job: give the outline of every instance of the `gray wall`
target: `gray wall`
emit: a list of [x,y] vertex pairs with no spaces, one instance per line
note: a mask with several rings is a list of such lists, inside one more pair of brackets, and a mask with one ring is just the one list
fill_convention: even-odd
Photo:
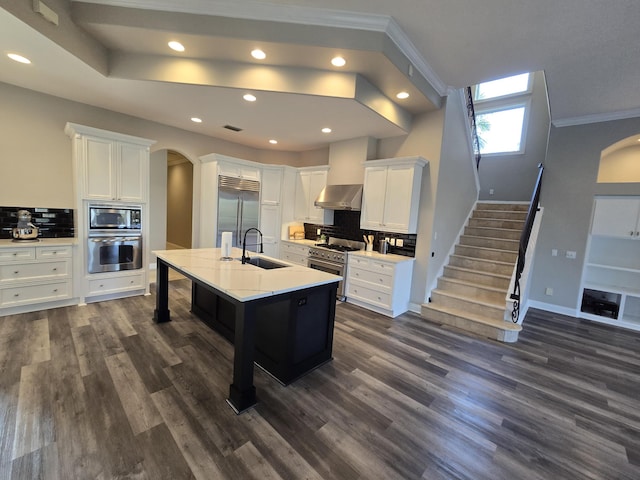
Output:
[[[624,195],[640,195],[640,183],[612,184],[596,184],[601,151],[614,143],[629,136],[640,134],[640,118],[631,119],[551,129],[549,147],[542,186],[541,203],[544,209],[540,233],[534,258],[530,296],[531,301],[547,304],[557,311],[575,314],[579,299],[581,278],[594,198],[595,194]],[[573,260],[566,259],[562,254],[567,250],[577,251],[577,258]],[[545,296],[545,287],[553,288],[554,296]],[[551,257],[551,249],[559,249],[559,257]]]
[[[149,252],[166,249],[166,224],[167,216],[166,212],[167,198],[167,150],[161,150],[151,153],[150,158],[150,165],[149,218],[149,240],[146,242]],[[156,256],[150,253],[149,258],[150,264],[155,264],[156,260]]]
[[[524,154],[483,156],[480,163],[479,176],[481,190],[479,196],[480,200],[506,201],[529,201],[532,193],[537,175],[537,165],[545,160],[550,119],[545,79],[543,72],[535,72],[531,96],[531,103]],[[489,194],[490,189],[494,189],[494,195]]]
[[437,194],[433,224],[433,237],[431,250],[434,254],[429,263],[426,282],[428,296],[436,281],[442,267],[447,261],[451,246],[456,242],[458,234],[464,225],[478,198],[478,190],[477,177],[474,172],[475,168],[475,162],[468,137],[466,124],[468,120],[463,105],[463,90],[459,90],[449,95],[446,102],[445,119]]
[[[172,164],[170,162],[167,172],[167,242],[185,248],[192,248],[192,222],[193,214],[192,210],[193,190],[193,166],[187,159],[180,163]],[[173,153],[174,158],[179,155]]]

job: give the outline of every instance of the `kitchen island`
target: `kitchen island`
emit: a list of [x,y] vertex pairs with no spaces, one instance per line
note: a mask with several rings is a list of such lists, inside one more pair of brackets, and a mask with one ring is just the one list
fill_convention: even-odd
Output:
[[154,319],[157,323],[170,321],[168,298],[168,269],[172,268],[192,280],[192,311],[234,344],[233,381],[229,389],[228,403],[238,414],[256,404],[256,394],[253,379],[254,359],[269,373],[285,385],[331,359],[336,291],[341,277],[252,253],[252,260],[260,259],[265,265],[242,264],[239,260],[242,254],[241,249],[232,249],[230,261],[225,261],[219,248],[204,249],[153,251],[157,256],[157,293]]

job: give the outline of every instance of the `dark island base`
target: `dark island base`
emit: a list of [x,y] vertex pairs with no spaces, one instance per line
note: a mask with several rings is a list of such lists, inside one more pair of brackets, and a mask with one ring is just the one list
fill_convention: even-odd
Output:
[[[255,345],[254,358],[256,363],[285,386],[331,359],[332,349],[337,283],[283,294],[269,299],[269,303],[260,303],[256,304]],[[236,305],[194,280],[192,290],[192,310],[203,322],[233,343],[235,335]]]

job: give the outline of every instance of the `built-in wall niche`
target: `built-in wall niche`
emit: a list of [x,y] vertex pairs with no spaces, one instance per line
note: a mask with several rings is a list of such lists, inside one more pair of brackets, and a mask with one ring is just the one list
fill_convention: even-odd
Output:
[[584,289],[581,306],[581,310],[582,312],[609,318],[613,319],[617,319],[621,305],[622,295],[620,294],[604,291],[588,289]]
[[598,183],[635,183],[640,182],[640,134],[619,141],[603,150],[601,154],[597,180]]

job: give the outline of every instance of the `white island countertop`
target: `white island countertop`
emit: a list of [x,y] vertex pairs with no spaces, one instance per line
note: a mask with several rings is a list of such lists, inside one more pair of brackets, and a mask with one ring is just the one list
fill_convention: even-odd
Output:
[[226,294],[239,301],[244,302],[340,281],[342,277],[298,265],[252,252],[247,252],[251,258],[260,257],[288,266],[282,268],[265,269],[249,264],[242,264],[240,260],[242,253],[241,249],[233,248],[231,254],[234,260],[230,261],[221,261],[221,248],[204,248],[200,249],[169,250],[153,251],[157,256],[171,267]]

